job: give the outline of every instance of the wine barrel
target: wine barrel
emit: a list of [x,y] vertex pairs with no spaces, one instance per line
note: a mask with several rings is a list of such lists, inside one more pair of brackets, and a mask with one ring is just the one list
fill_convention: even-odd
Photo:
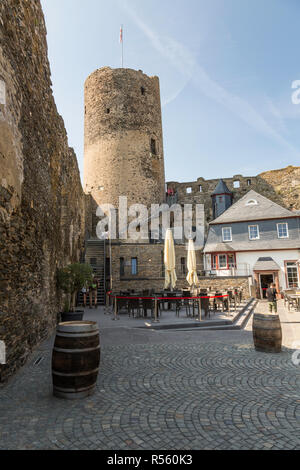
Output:
[[71,399],[81,398],[93,394],[97,379],[100,361],[100,342],[98,326],[96,322],[85,321],[81,321],[60,323],[57,327],[57,331],[52,356],[52,366],[53,394],[57,397]]
[[277,353],[281,352],[282,336],[282,332],[280,320],[279,315],[266,314],[258,313],[254,313],[253,320],[253,337],[255,349],[258,351],[264,352]]

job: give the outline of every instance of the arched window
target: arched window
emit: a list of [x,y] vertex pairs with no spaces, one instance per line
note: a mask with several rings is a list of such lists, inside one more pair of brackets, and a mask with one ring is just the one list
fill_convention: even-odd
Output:
[[258,203],[255,199],[251,199],[246,202],[246,206],[255,205],[259,204]]

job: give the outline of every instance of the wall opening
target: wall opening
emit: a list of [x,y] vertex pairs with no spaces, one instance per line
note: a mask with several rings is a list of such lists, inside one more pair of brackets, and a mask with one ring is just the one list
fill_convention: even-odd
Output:
[[236,188],[240,188],[240,181],[239,180],[235,180],[233,183],[233,187]]
[[121,257],[120,260],[120,276],[124,276],[125,274],[125,262],[123,257]]
[[141,87],[141,93],[144,97],[146,91],[144,87]]
[[156,140],[152,138],[151,137],[151,142],[150,144],[151,148],[151,152],[153,155],[157,155],[157,149]]

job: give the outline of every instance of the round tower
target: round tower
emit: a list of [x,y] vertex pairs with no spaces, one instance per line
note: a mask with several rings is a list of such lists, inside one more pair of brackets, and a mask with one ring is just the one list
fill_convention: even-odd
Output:
[[106,67],[97,70],[88,77],[85,83],[85,133],[84,156],[84,189],[86,193],[91,193],[97,204],[109,203],[118,208],[119,196],[128,196],[128,206],[135,203],[141,203],[148,206],[153,203],[162,203],[165,198],[165,184],[162,127],[159,81],[158,77],[149,77],[141,72],[130,69],[113,69]]

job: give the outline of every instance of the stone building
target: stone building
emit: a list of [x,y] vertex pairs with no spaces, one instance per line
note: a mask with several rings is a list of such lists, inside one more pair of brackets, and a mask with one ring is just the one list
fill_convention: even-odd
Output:
[[[162,289],[164,282],[163,247],[163,238],[161,232],[158,239],[138,239],[111,237],[105,241],[100,239],[95,232],[99,218],[96,214],[98,204],[112,204],[116,209],[116,217],[118,221],[119,196],[127,196],[129,204],[143,204],[149,208],[151,204],[167,204],[171,226],[175,223],[171,205],[176,204],[183,208],[187,204],[193,205],[193,211],[191,216],[193,232],[199,229],[195,211],[196,204],[204,206],[204,230],[207,235],[209,222],[220,215],[250,190],[254,190],[291,210],[299,208],[300,169],[292,167],[256,176],[235,175],[231,178],[205,180],[202,176],[192,183],[164,182],[164,167],[163,144],[159,82],[157,77],[148,77],[140,71],[104,67],[91,74],[85,82],[85,139],[84,188],[87,195],[86,218],[86,242],[85,259],[94,266],[106,289],[121,290],[134,289],[140,291],[147,288]],[[187,262],[186,239],[176,240],[176,259],[178,287],[186,287]],[[202,249],[198,249],[196,254],[198,273],[203,286],[211,282],[205,275]],[[239,280],[234,276],[234,284],[240,282],[248,287],[248,277],[243,275]],[[287,175],[292,184],[288,189],[280,183]],[[98,299],[104,302],[104,288]],[[148,232],[150,233],[150,218]],[[204,243],[197,248],[203,248]],[[218,282],[222,282],[219,275]],[[228,286],[228,275],[226,281]]]
[[[220,179],[206,180],[202,177],[187,183],[165,182],[161,109],[158,77],[148,77],[140,71],[104,68],[96,71],[87,80],[85,86],[85,139],[84,192],[81,185],[76,156],[69,146],[63,120],[58,114],[53,96],[50,69],[48,60],[45,22],[39,0],[1,0],[0,5],[0,341],[6,341],[7,364],[0,366],[0,382],[6,379],[27,360],[34,347],[53,332],[64,300],[56,285],[57,268],[84,258],[91,263],[103,280],[98,300],[104,301],[105,288],[126,289],[162,288],[164,283],[163,250],[162,234],[145,240],[126,239],[99,240],[96,233],[99,218],[96,213],[99,203],[112,203],[118,209],[118,195],[128,196],[128,205],[134,203],[144,204],[147,208],[152,204],[203,204],[205,212],[204,220],[206,229],[213,216],[213,199],[222,196],[214,193]],[[235,175],[231,178],[222,178],[235,203],[251,188],[291,211],[300,209],[300,167],[289,167],[252,176]],[[179,287],[186,286],[186,249],[182,240],[178,240],[176,246],[176,262]],[[198,274],[203,274],[203,251],[197,250]],[[231,281],[247,289],[247,278],[242,277]],[[206,276],[199,279],[203,288],[215,281]],[[217,278],[220,289],[231,282],[228,278]],[[192,224],[196,225],[195,214],[191,214]],[[167,209],[172,227],[172,212]]]
[[206,270],[217,277],[250,275],[257,297],[265,297],[265,290],[271,282],[275,282],[278,292],[287,289],[300,287],[300,266],[296,263],[300,258],[300,213],[286,209],[251,189],[248,193],[231,206],[218,217],[210,222],[208,235],[204,249]]
[[91,195],[98,205],[107,203],[118,207],[120,195],[128,197],[128,206],[140,203],[147,205],[163,202],[165,195],[165,184],[164,161],[159,81],[158,77],[149,77],[141,72],[129,69],[113,69],[107,67],[97,70],[88,77],[85,83],[85,134],[84,157],[84,190]]

